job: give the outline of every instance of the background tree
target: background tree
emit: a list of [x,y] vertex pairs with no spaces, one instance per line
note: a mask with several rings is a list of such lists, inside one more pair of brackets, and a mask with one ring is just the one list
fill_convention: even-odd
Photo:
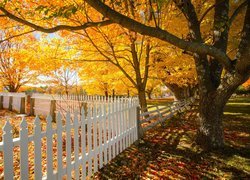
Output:
[[182,51],[169,47],[168,51],[164,50],[162,51],[156,52],[153,59],[154,65],[154,69],[157,73],[156,75],[159,80],[172,91],[175,96],[175,98],[179,100],[184,99],[190,97],[194,95],[197,88],[197,75],[196,73],[194,61],[190,60],[190,56],[186,54],[183,54]]
[[93,62],[85,63],[87,62],[82,62],[81,69],[79,73],[79,76],[81,80],[83,88],[84,89],[86,90],[88,94],[100,94],[106,96],[106,97],[111,96],[115,93],[115,95],[128,95],[128,91],[130,91],[130,95],[136,94],[132,92],[133,87],[131,83],[126,79],[122,73],[116,66],[112,66],[112,64],[108,62],[95,63]]
[[[13,40],[7,40],[1,43],[0,44],[0,82],[1,84],[4,88],[5,89],[10,92],[16,92],[24,85],[30,82],[36,78],[37,76],[37,72],[35,69],[36,64],[32,56],[27,54],[27,48],[29,47],[29,43],[28,41],[24,42],[20,42],[20,39],[15,39],[15,41]],[[2,31],[2,41],[4,38],[4,34]],[[28,40],[30,37],[25,36]]]
[[[111,36],[107,34],[101,30],[97,30],[94,34],[90,35],[90,33],[86,31],[84,35],[88,37],[90,44],[87,50],[83,52],[86,57],[87,51],[95,54],[95,57],[101,56],[103,58],[107,61],[111,63],[111,66],[116,66],[130,82],[137,91],[139,98],[140,104],[142,109],[146,109],[147,105],[146,98],[146,86],[148,78],[149,65],[150,57],[151,46],[148,40],[141,36],[135,33],[128,32],[122,31],[124,32],[116,32],[119,33],[124,33],[124,37],[122,39],[116,36]],[[95,50],[89,50],[91,44]],[[120,29],[116,25],[115,29]],[[106,33],[110,30],[106,29]],[[88,57],[92,57],[89,54]],[[113,34],[116,35],[115,34],[113,30]],[[83,44],[86,45],[86,43]]]

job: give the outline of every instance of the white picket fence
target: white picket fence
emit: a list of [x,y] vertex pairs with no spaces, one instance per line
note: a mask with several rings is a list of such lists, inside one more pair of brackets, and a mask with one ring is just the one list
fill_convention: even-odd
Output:
[[[34,179],[61,179],[64,177],[78,179],[86,179],[86,177],[90,177],[100,168],[101,168],[117,155],[137,140],[137,123],[136,110],[139,102],[135,100],[122,101],[120,98],[113,101],[109,101],[105,104],[93,106],[93,114],[91,108],[88,108],[86,118],[84,108],[82,108],[81,116],[76,112],[73,119],[69,111],[66,116],[66,120],[62,118],[60,113],[57,114],[56,124],[52,123],[51,115],[47,117],[46,130],[42,132],[41,127],[41,122],[37,116],[34,122],[34,126],[32,136],[28,132],[27,123],[24,117],[20,125],[20,137],[13,139],[12,126],[8,120],[3,128],[3,142],[0,142],[0,154],[3,154],[4,174],[4,179],[12,179],[17,171],[14,166],[13,162],[15,157],[13,152],[13,148],[20,147],[20,177],[22,179],[29,179],[31,171],[33,168]],[[46,168],[41,164],[46,160]],[[46,143],[45,148],[41,145],[44,143],[46,138]],[[29,158],[34,157],[34,161]],[[32,148],[34,152],[30,152]],[[46,153],[45,157],[42,153]]]
[[[83,106],[85,109],[89,107],[93,109],[94,104],[95,105],[103,105],[108,103],[109,102],[114,101],[118,98],[109,97],[107,98],[104,96],[97,96],[77,95],[79,94],[73,95],[67,95],[69,96],[64,95],[60,95],[44,94],[43,94],[36,93],[32,94],[31,98],[34,99],[34,114],[37,115],[44,115],[44,116],[52,112],[52,111],[59,112],[65,115],[67,110],[68,111],[73,114],[76,111],[80,111],[80,110]],[[129,98],[120,98],[119,97],[120,101],[124,101],[124,102],[132,100],[133,101],[137,101],[137,98],[131,97]],[[53,107],[52,103],[55,103]]]
[[162,123],[168,119],[172,118],[175,114],[184,112],[189,109],[190,109],[190,106],[195,102],[195,98],[194,97],[190,97],[190,98],[180,101],[176,101],[165,106],[159,106],[157,105],[153,106],[149,106],[147,107],[147,111],[143,113],[140,113],[140,116],[139,127],[143,127],[140,130],[140,137],[146,131],[154,127],[160,123]]

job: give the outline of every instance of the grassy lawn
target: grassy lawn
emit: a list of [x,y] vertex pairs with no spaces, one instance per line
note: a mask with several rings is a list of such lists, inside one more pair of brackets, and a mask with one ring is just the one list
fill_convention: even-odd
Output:
[[238,98],[230,99],[224,111],[224,114],[229,115],[227,114],[232,115],[233,115],[237,117],[249,117],[250,115],[250,97],[242,97]]
[[170,104],[175,100],[172,98],[166,98],[162,99],[148,99],[147,101],[148,105],[163,105],[164,106],[168,104]]
[[159,126],[145,134],[144,138],[139,141],[139,143],[128,148],[110,163],[95,174],[95,179],[250,179],[250,99],[246,98],[239,98],[230,100],[225,109],[224,117],[225,148],[221,151],[208,152],[198,147],[194,141],[196,131],[198,124],[194,115],[188,118],[188,112],[185,117],[173,119],[169,126],[163,128]]

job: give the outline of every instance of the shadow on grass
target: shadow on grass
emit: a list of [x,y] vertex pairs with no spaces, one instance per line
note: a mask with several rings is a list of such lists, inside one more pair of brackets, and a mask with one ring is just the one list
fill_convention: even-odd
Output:
[[237,116],[248,116],[249,118],[250,114],[250,98],[245,98],[241,97],[241,98],[230,99],[225,108],[224,113],[225,114],[227,114]]
[[250,179],[250,117],[245,116],[225,115],[224,120],[226,146],[223,150],[211,152],[207,152],[199,148],[194,142],[197,126],[196,118],[177,118],[172,121],[166,128],[158,127],[146,133],[143,139],[142,138],[136,146],[135,144],[128,148],[97,173],[95,174],[94,179]]
[[244,103],[250,103],[250,96],[246,97],[239,97],[230,99],[229,102],[233,102]]

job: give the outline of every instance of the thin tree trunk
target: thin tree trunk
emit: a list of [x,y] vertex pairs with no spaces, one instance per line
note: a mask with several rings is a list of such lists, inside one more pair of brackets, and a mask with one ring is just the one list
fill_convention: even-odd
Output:
[[139,100],[140,105],[142,112],[147,112],[147,108],[146,93],[144,89],[144,91],[142,90],[138,90]]
[[148,99],[152,99],[151,95],[153,90],[149,90],[145,93],[147,93]]
[[[174,95],[177,100],[180,100],[185,99],[193,95],[194,94],[193,90],[194,92],[195,88],[187,87],[179,87],[178,85],[174,84],[163,83],[171,90],[171,91]],[[187,92],[188,90],[188,94]]]

